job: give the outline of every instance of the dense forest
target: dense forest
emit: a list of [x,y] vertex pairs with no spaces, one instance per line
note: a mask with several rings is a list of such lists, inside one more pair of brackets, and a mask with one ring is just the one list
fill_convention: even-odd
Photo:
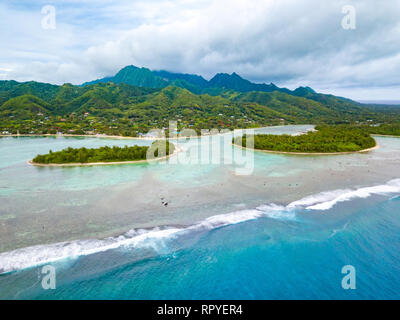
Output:
[[166,156],[172,154],[175,149],[175,145],[166,140],[159,140],[152,143],[151,147],[145,146],[130,146],[120,147],[116,146],[110,147],[106,146],[95,149],[81,148],[77,149],[73,148],[68,148],[61,151],[55,152],[50,151],[48,154],[42,155],[37,155],[32,161],[39,164],[58,164],[81,163],[112,162],[135,161],[146,160],[150,155],[150,158],[157,158]]
[[246,146],[247,139],[254,138],[254,149],[284,152],[322,153],[345,152],[359,151],[376,146],[376,141],[367,133],[363,129],[358,127],[340,126],[322,126],[317,127],[318,131],[312,131],[305,134],[295,136],[289,135],[259,135],[238,137],[233,139],[233,143],[242,146]]

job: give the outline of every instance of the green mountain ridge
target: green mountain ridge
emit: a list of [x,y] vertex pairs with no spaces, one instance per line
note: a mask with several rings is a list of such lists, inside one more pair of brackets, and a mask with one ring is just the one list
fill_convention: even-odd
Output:
[[264,92],[269,93],[277,91],[293,96],[306,98],[334,108],[341,105],[344,112],[346,108],[351,108],[361,104],[346,98],[339,97],[317,93],[311,87],[300,87],[292,91],[286,88],[281,88],[272,83],[268,84],[262,83],[254,83],[243,78],[235,72],[231,74],[223,73],[217,73],[213,78],[208,81],[199,75],[178,73],[174,73],[166,71],[152,71],[147,68],[141,68],[131,65],[123,68],[114,77],[107,77],[83,84],[83,86],[90,84],[94,84],[111,82],[116,83],[124,83],[135,86],[160,89],[169,86],[175,86],[184,88],[196,94],[209,94],[213,96],[225,96],[227,92],[232,91],[244,93],[253,92]]
[[[90,132],[129,135],[136,135],[147,132],[153,128],[166,128],[171,120],[178,121],[178,128],[188,127],[197,130],[215,128],[244,128],[284,124],[334,124],[364,122],[391,122],[399,117],[396,109],[380,111],[378,107],[373,108],[344,98],[318,93],[308,87],[301,87],[289,92],[284,89],[274,90],[275,85],[253,84],[236,74],[229,75],[220,74],[211,82],[228,87],[201,88],[207,81],[200,76],[184,74],[174,74],[162,71],[154,72],[144,68],[128,67],[118,74],[118,81],[99,82],[82,86],[67,84],[61,86],[31,81],[21,83],[14,81],[0,81],[0,131],[38,133],[60,132],[81,133]],[[142,86],[154,85],[153,76],[157,79],[158,88]],[[135,86],[125,83],[131,81],[140,82],[141,86]],[[263,90],[247,91],[254,85]],[[132,69],[135,75],[132,79]]]
[[162,88],[172,85],[188,89],[194,93],[207,93],[216,95],[220,94],[223,90],[234,90],[239,92],[260,91],[270,92],[275,91],[281,91],[289,94],[291,91],[284,88],[280,88],[273,84],[261,84],[253,83],[241,77],[235,73],[230,74],[224,73],[217,73],[209,82],[199,75],[168,72],[164,70],[158,71],[152,71],[147,68],[139,68],[132,65],[124,67],[115,76],[107,77],[84,83],[83,86],[92,84],[112,82],[117,83],[124,83],[136,86],[155,88]]

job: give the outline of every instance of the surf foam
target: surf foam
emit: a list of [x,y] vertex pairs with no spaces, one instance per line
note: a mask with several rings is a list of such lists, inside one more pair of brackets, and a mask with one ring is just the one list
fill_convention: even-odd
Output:
[[387,195],[395,193],[400,193],[400,179],[390,180],[387,184],[369,187],[365,187],[354,190],[349,189],[343,190],[338,190],[331,192],[327,192],[314,196],[312,196],[291,204],[295,206],[298,205],[305,205],[307,210],[319,210],[324,211],[330,209],[338,203],[342,202],[349,201],[356,198],[367,198],[373,195]]
[[150,230],[132,230],[120,236],[99,240],[82,240],[45,245],[41,245],[24,248],[8,252],[0,253],[0,273],[6,273],[62,260],[74,258],[124,247],[151,247],[156,250],[168,240],[192,231],[209,230],[245,222],[263,217],[268,217],[272,219],[289,220],[296,218],[296,210],[328,210],[338,203],[357,198],[366,198],[372,195],[386,195],[400,192],[400,178],[388,182],[387,184],[356,189],[347,189],[324,192],[295,201],[286,206],[282,206],[274,204],[263,205],[254,209],[235,211],[227,214],[223,214],[210,217],[198,223],[186,228],[167,228],[163,229],[157,228]]
[[264,206],[256,209],[236,211],[231,213],[213,216],[206,219],[197,224],[184,228],[169,228],[161,229],[157,228],[150,230],[131,230],[123,235],[102,240],[82,240],[58,243],[47,245],[41,245],[24,248],[8,252],[0,253],[0,273],[6,273],[59,261],[102,252],[123,247],[150,247],[157,251],[159,247],[165,243],[165,241],[190,232],[204,230],[209,230],[236,224],[266,216],[277,217],[277,213],[280,209],[285,210],[285,207]]

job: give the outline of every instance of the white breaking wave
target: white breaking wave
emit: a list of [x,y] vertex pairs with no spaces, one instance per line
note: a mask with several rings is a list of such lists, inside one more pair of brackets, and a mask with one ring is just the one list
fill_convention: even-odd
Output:
[[39,245],[20,249],[0,254],[0,273],[5,273],[22,269],[28,268],[33,266],[46,264],[66,259],[98,253],[125,246],[134,246],[138,247],[143,246],[152,247],[156,247],[159,242],[165,239],[173,237],[180,229],[169,229],[161,230],[157,228],[149,231],[142,230],[136,231],[132,230],[124,235],[118,237],[101,240],[80,240],[68,242],[64,242],[47,245]]
[[387,184],[369,187],[365,187],[354,190],[349,189],[343,190],[338,190],[330,192],[326,192],[318,194],[318,195],[305,198],[302,200],[294,202],[288,206],[305,206],[305,209],[310,210],[329,210],[338,203],[342,202],[349,201],[356,198],[367,198],[373,195],[387,195],[395,193],[400,193],[400,179],[390,180]]
[[80,256],[84,256],[119,248],[124,247],[133,247],[140,248],[151,247],[157,251],[159,247],[163,245],[166,240],[185,234],[191,231],[209,230],[236,224],[266,216],[274,218],[280,218],[285,217],[283,213],[278,217],[278,210],[285,210],[285,207],[273,206],[265,206],[251,210],[243,210],[225,214],[213,216],[206,219],[199,223],[186,228],[171,228],[161,229],[157,228],[150,230],[131,230],[121,236],[108,238],[103,240],[83,240],[28,247],[8,252],[0,253],[0,273],[6,273],[31,267],[55,262],[66,259],[76,258]]
[[366,198],[372,195],[386,195],[400,192],[400,179],[390,181],[384,185],[360,188],[355,190],[348,189],[325,192],[303,198],[286,206],[282,206],[274,204],[263,205],[254,209],[242,210],[210,217],[198,223],[186,228],[167,228],[163,229],[157,228],[150,230],[132,230],[120,236],[99,240],[82,240],[45,245],[41,245],[24,248],[8,252],[0,253],[0,273],[5,273],[72,258],[93,254],[123,247],[150,247],[156,250],[168,240],[192,231],[209,230],[257,219],[261,217],[268,217],[272,219],[287,220],[292,220],[296,218],[296,210],[328,210],[338,203],[357,198]]
[[346,193],[351,191],[351,189],[340,189],[338,190],[324,192],[306,197],[300,200],[295,201],[291,203],[286,207],[290,208],[293,208],[302,207],[306,208],[316,204],[326,203],[324,202],[330,201]]

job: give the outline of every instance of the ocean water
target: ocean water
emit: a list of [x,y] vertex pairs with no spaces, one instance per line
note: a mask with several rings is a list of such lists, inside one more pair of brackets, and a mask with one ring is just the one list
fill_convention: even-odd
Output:
[[[0,250],[0,299],[400,299],[400,181],[399,176],[400,140],[391,138],[379,138],[380,149],[369,154],[334,157],[294,157],[257,153],[254,158],[255,166],[253,175],[226,182],[227,164],[191,165],[171,166],[167,164],[78,168],[37,168],[27,165],[26,161],[38,153],[70,146],[151,143],[147,141],[67,138],[8,138],[0,140],[0,160],[0,238],[5,249]],[[183,209],[173,204],[165,212],[157,207],[145,210],[150,204],[145,200],[143,208],[137,208],[140,199],[150,197],[160,185],[165,189],[172,188],[167,182],[173,184],[172,193],[178,193]],[[216,193],[221,199],[217,206],[210,205],[211,193],[192,195],[199,199],[199,204],[191,205],[184,192],[187,188],[221,190],[228,189],[235,201],[228,194]],[[356,290],[342,289],[342,267],[352,265],[356,271]],[[52,265],[56,272],[56,290],[42,289],[42,267]],[[107,237],[93,235],[90,231],[114,228],[113,222],[124,223],[125,227]],[[146,217],[151,221],[158,221],[160,215],[164,215],[163,223],[154,223],[150,228],[130,227],[130,223]],[[306,180],[307,176],[324,168],[329,171],[324,180]],[[275,189],[258,190],[264,187],[264,179],[278,184],[278,194],[270,195]],[[298,193],[303,195],[288,202],[283,201],[285,193]],[[327,182],[335,176],[344,181],[335,189]],[[136,199],[118,191],[126,187],[138,194]],[[271,129],[279,133],[283,130],[302,131],[308,127]],[[130,206],[135,207],[139,213],[119,211]],[[110,206],[109,194],[116,198]],[[173,223],[187,219],[188,223]],[[104,213],[98,208],[106,206]],[[190,143],[183,147],[190,150]],[[146,188],[143,181],[150,181]]]

